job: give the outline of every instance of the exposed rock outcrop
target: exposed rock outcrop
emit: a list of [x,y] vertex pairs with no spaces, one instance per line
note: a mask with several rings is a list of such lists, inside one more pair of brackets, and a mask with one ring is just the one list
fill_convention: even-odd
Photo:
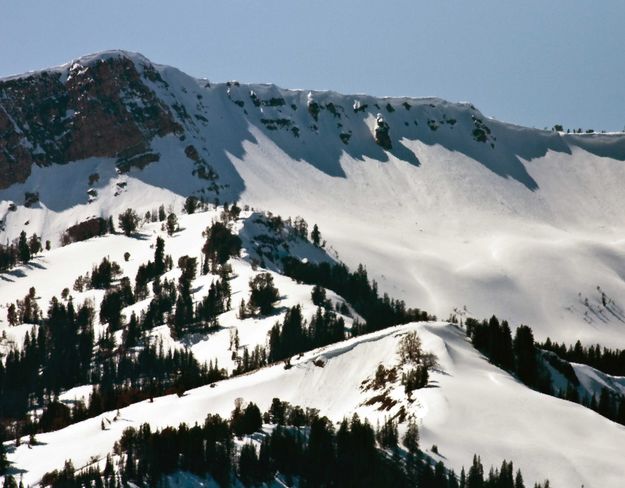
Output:
[[390,150],[392,147],[391,139],[389,134],[390,130],[389,124],[386,122],[381,114],[377,114],[376,120],[376,124],[374,130],[375,142],[385,150]]
[[42,72],[16,78],[0,81],[0,189],[18,182],[24,182],[30,174],[33,163],[44,166],[95,157],[113,157],[125,163],[148,151],[152,137],[183,132],[167,107],[145,83],[140,70],[148,80],[158,82],[160,77],[151,66],[137,66],[136,62],[120,52],[118,55],[93,59],[86,62],[77,62],[60,70]]

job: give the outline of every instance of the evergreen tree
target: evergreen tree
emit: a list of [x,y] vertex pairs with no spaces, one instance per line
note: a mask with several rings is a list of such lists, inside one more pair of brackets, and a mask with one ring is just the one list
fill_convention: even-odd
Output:
[[514,488],[525,488],[525,487],[521,471],[520,472],[520,468],[517,472],[515,477]]
[[321,235],[318,227],[317,224],[315,224],[311,233],[311,237],[312,241],[315,246],[319,246],[320,245]]
[[326,306],[326,289],[318,285],[315,285],[311,293],[311,297],[312,301],[315,306],[322,307]]
[[160,205],[158,211],[158,220],[161,222],[165,221],[167,216],[164,205]]
[[260,273],[250,280],[249,285],[251,292],[249,302],[249,307],[254,311],[258,310],[261,315],[269,315],[273,310],[273,305],[279,298],[279,291],[274,285],[273,276],[269,273]]
[[384,422],[376,434],[376,438],[378,442],[383,448],[392,449],[396,448],[398,443],[398,434],[397,425],[392,419],[386,418]]
[[26,263],[30,261],[31,257],[30,246],[29,248],[26,232],[22,231],[20,234],[18,242],[18,250],[19,258],[22,263]]
[[165,246],[164,240],[159,236],[156,241],[155,247],[154,258],[154,272],[157,277],[162,274],[166,271],[165,262],[164,246]]
[[131,315],[128,325],[125,332],[124,343],[125,347],[128,348],[135,347],[138,343],[141,336],[141,332],[137,317],[134,311]]
[[110,261],[105,256],[99,265],[93,267],[91,274],[90,284],[92,288],[101,289],[106,289],[110,287],[113,280],[117,278],[121,272],[119,264],[114,261]]
[[514,488],[514,476],[513,463],[503,460],[499,472],[498,487],[503,488]]
[[503,321],[502,323],[500,335],[501,338],[499,346],[501,351],[500,355],[501,367],[508,371],[512,371],[514,367],[514,354],[513,349],[511,332],[507,321]]
[[107,224],[108,232],[111,234],[115,234],[116,232],[112,216],[109,216]]
[[214,269],[218,265],[224,265],[231,256],[238,256],[240,252],[242,244],[240,237],[232,233],[230,229],[222,222],[216,222],[210,227],[206,229],[206,240],[202,249],[206,263],[211,263]]
[[442,461],[436,463],[434,470],[434,474],[432,488],[447,488],[447,471]]
[[255,447],[251,444],[247,443],[242,446],[239,458],[239,476],[244,486],[252,486],[258,483],[259,465],[258,467],[259,462]]
[[480,460],[480,456],[474,455],[472,465],[468,473],[466,483],[466,488],[483,488],[484,484],[484,474],[483,467]]
[[304,474],[310,486],[330,486],[332,483],[332,475],[336,469],[336,449],[334,443],[334,430],[331,422],[325,417],[315,417],[311,422],[307,448],[305,453]]
[[404,445],[408,451],[413,456],[417,454],[419,446],[419,431],[417,423],[414,419],[410,419],[408,423],[407,429],[405,433],[402,441]]
[[136,231],[139,221],[139,217],[133,209],[130,208],[125,211],[119,215],[118,219],[119,225],[122,230],[126,236],[129,236]]
[[536,352],[534,344],[534,340],[532,330],[527,326],[522,325],[517,328],[513,345],[516,358],[516,371],[520,379],[526,384],[532,386],[536,385],[537,381],[537,369]]
[[8,308],[7,313],[7,320],[10,326],[14,326],[19,324],[20,322],[19,318],[15,304],[11,303]]
[[270,336],[270,360],[275,361],[287,358],[306,349],[306,336],[305,336],[303,319],[301,311],[301,307],[297,305],[288,310],[286,314],[281,328],[276,324],[272,330]]
[[121,328],[123,319],[121,312],[124,306],[121,294],[119,290],[108,290],[105,294],[101,303],[99,318],[102,323],[108,323],[111,331],[117,330]]
[[33,256],[41,252],[42,248],[41,241],[37,235],[33,233],[28,243],[31,256]]
[[194,196],[190,196],[185,199],[184,209],[187,214],[191,214],[195,213],[196,209],[198,208],[199,202],[198,198]]
[[243,410],[242,405],[242,401],[238,399],[239,401],[235,402],[235,408],[231,415],[231,422],[232,430],[235,435],[240,436],[247,434],[251,434],[260,430],[262,426],[262,415],[257,405],[251,402]]
[[177,217],[174,213],[170,213],[167,218],[166,223],[166,229],[169,236],[173,235],[178,229],[178,222]]
[[238,318],[242,320],[243,319],[247,318],[248,314],[248,309],[244,299],[241,299],[238,312]]

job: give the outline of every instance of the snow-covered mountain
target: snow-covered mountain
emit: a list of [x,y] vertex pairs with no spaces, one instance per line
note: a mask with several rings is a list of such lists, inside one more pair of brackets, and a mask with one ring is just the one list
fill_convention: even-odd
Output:
[[[467,461],[468,452],[479,452],[486,463],[499,464],[503,458],[513,460],[523,471],[527,483],[549,477],[552,486],[595,486],[595,480],[601,480],[601,486],[619,487],[622,482],[623,470],[621,448],[625,439],[625,429],[578,405],[548,397],[528,389],[484,360],[466,341],[464,334],[451,325],[438,323],[400,326],[305,354],[287,371],[280,364],[247,375],[190,391],[182,397],[172,395],[136,404],[116,412],[111,412],[56,432],[37,436],[41,445],[30,448],[25,444],[19,447],[12,457],[19,467],[31,467],[23,477],[27,483],[38,481],[44,473],[60,467],[68,457],[81,467],[103,461],[125,428],[148,422],[156,428],[172,425],[201,423],[209,412],[228,416],[237,398],[241,397],[258,403],[263,410],[267,410],[278,391],[281,399],[307,407],[317,408],[335,422],[355,412],[375,422],[397,413],[402,406],[422,420],[421,442],[427,454],[459,470]],[[361,388],[361,382],[373,377],[378,364],[390,366],[397,361],[396,352],[399,338],[412,330],[418,331],[427,349],[437,354],[441,370],[433,375],[433,387],[418,391],[412,402],[404,401],[387,410],[370,401],[377,393]],[[438,446],[438,454],[429,450],[432,445]],[[100,429],[104,418],[107,430]]]
[[[325,237],[350,266],[364,261],[382,289],[446,318],[456,308],[480,317],[492,314],[531,324],[540,338],[574,339],[625,346],[625,316],[614,310],[602,310],[596,289],[598,285],[623,309],[625,254],[623,243],[625,195],[621,188],[625,170],[625,134],[564,134],[515,126],[488,118],[468,103],[451,103],[437,99],[386,98],[284,89],[271,85],[247,85],[236,82],[218,83],[192,78],[173,68],[154,64],[138,54],[114,51],[87,56],[55,69],[0,80],[0,125],[2,133],[0,209],[4,239],[14,239],[23,228],[57,244],[64,229],[89,217],[115,215],[130,206],[144,212],[164,202],[174,205],[190,194],[223,201],[237,200],[287,216],[299,215],[319,224]],[[375,143],[378,113],[388,127],[390,150]]]
[[[232,202],[285,217],[301,216],[321,230],[324,249],[289,236],[288,254],[314,262],[341,260],[353,269],[362,262],[382,292],[437,315],[439,319],[496,316],[532,327],[537,338],[623,349],[625,340],[625,134],[565,133],[519,127],[487,117],[469,103],[453,103],[434,98],[383,98],[195,79],[171,67],[155,64],[138,54],[115,50],[83,57],[59,67],[0,80],[0,241],[14,241],[23,230],[50,241],[52,249],[0,277],[0,301],[7,304],[24,298],[35,285],[41,309],[106,256],[120,264],[122,274],[134,279],[140,266],[152,257],[155,236],[162,236],[175,264],[184,255],[201,257],[205,228],[220,217],[223,206],[181,217],[185,197],[192,195],[212,204]],[[458,470],[477,452],[488,466],[511,458],[532,483],[548,477],[555,486],[620,486],[625,475],[622,457],[623,427],[581,406],[538,393],[491,364],[474,349],[456,326],[441,322],[401,325],[304,354],[287,370],[278,365],[192,391],[126,407],[107,431],[100,428],[103,417],[116,417],[114,411],[39,437],[40,446],[20,446],[8,456],[30,484],[71,457],[77,467],[106,455],[125,427],[148,421],[155,427],[202,420],[209,411],[228,415],[237,396],[267,408],[273,396],[318,409],[335,422],[356,412],[376,422],[390,413],[372,406],[361,382],[373,376],[378,365],[394,366],[399,337],[415,329],[439,360],[439,369],[432,373],[433,388],[418,389],[413,402],[402,404],[420,422],[423,450],[435,443],[445,464]],[[315,313],[310,285],[295,282],[259,254],[256,246],[277,244],[263,234],[267,217],[246,209],[233,226],[243,243],[243,257],[232,260],[233,309],[219,316],[220,331],[179,341],[164,324],[149,331],[169,349],[190,349],[199,361],[216,361],[230,372],[236,367],[231,335],[238,330],[242,348],[263,345],[275,321],[284,319],[286,308],[300,304],[307,320]],[[110,235],[60,247],[65,230],[95,217],[114,217],[131,207],[142,216],[163,206],[179,215],[180,230],[169,237],[159,223],[145,223],[138,238]],[[282,294],[277,316],[241,319],[236,309],[240,298],[248,299],[248,280],[258,272],[257,264],[268,269]],[[622,394],[624,380],[575,363],[579,394],[600,394],[602,386]],[[31,325],[7,326],[5,309],[0,312],[0,355],[22,342]],[[345,298],[328,291],[333,306],[344,304],[347,327],[360,318]],[[201,300],[216,277],[208,273],[194,280],[194,299]],[[75,300],[91,299],[98,307],[105,291],[71,292]],[[90,384],[61,394],[64,401],[88,395]],[[123,309],[126,316],[147,309],[148,299]],[[163,276],[175,281],[181,272],[175,268]],[[553,369],[553,381],[567,384]]]

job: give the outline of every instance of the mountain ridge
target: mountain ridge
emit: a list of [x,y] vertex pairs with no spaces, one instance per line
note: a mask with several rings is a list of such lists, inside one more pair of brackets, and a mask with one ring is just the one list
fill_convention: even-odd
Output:
[[[28,119],[17,128],[17,115],[11,111],[10,100],[10,91],[14,89],[19,97],[20,87],[12,88],[12,84],[23,82],[33,83],[40,78],[47,78],[56,75],[58,83],[65,85],[77,77],[86,76],[86,80],[80,87],[95,83],[105,85],[124,76],[131,76],[135,74],[140,78],[136,86],[147,89],[147,93],[169,106],[169,114],[181,110],[177,115],[176,122],[184,127],[163,127],[162,123],[158,125],[161,135],[171,132],[179,134],[192,129],[184,126],[195,123],[193,119],[186,125],[184,120],[192,109],[188,102],[179,104],[180,100],[176,100],[176,93],[171,98],[171,90],[167,90],[168,83],[162,77],[184,79],[182,85],[192,80],[198,85],[203,83],[205,88],[213,86],[217,89],[226,89],[226,96],[243,108],[243,104],[250,101],[245,95],[250,95],[252,103],[258,107],[267,103],[278,103],[284,94],[292,95],[290,101],[293,106],[307,105],[316,127],[318,114],[324,110],[329,110],[335,118],[341,119],[341,115],[345,115],[352,100],[354,115],[358,112],[372,114],[377,111],[382,112],[387,119],[393,119],[391,112],[395,111],[397,106],[403,104],[406,110],[410,110],[410,102],[420,107],[439,108],[441,109],[432,111],[431,118],[427,118],[427,124],[433,133],[447,124],[453,127],[458,120],[447,116],[445,110],[455,113],[471,112],[473,137],[476,141],[484,143],[494,149],[496,142],[496,137],[490,134],[491,130],[484,121],[485,117],[471,104],[466,102],[454,103],[435,98],[387,97],[379,98],[365,95],[341,94],[331,91],[287,90],[272,84],[256,84],[242,85],[237,82],[229,82],[212,85],[206,80],[189,77],[175,68],[153,63],[141,54],[120,50],[112,50],[87,55],[57,67],[0,79],[0,92],[2,96],[3,111],[9,120],[4,122],[4,127],[14,124],[17,134],[24,136],[24,130],[29,124]],[[544,147],[535,152],[523,153],[519,144],[515,149],[520,154],[524,154],[525,159],[533,159],[538,155],[549,149],[570,152],[569,144],[585,146],[587,150],[595,150],[594,143],[598,140],[606,141],[614,137],[618,138],[618,133],[587,136],[557,134],[545,131],[535,130],[533,136],[542,138]],[[468,150],[471,156],[480,155],[479,159],[491,169],[502,176],[516,178],[531,189],[536,189],[536,183],[527,173],[518,161],[511,161],[495,164],[488,152],[483,151],[475,153],[476,147]],[[431,134],[406,130],[402,125],[394,125],[391,130],[395,144],[395,156],[418,165],[418,160],[401,143],[401,137],[419,138],[430,144],[440,143],[453,146],[446,138]],[[39,164],[49,164],[52,157],[53,162],[65,163],[94,155],[108,154],[96,151],[77,151],[64,155],[56,155],[58,160],[54,161],[55,155],[47,156],[44,161],[36,161],[41,152],[36,144],[31,155],[33,160]],[[121,62],[122,70],[118,69],[101,79],[87,76],[85,72],[108,63],[114,67]],[[355,134],[349,130],[339,132],[345,146],[343,150],[350,151],[349,144],[346,140],[366,136],[362,130]],[[534,130],[489,119],[489,123],[517,131],[534,131]],[[384,152],[368,150],[356,156],[370,155],[380,160],[388,159]],[[255,90],[262,90],[266,95],[273,94],[278,96],[263,100],[252,96]],[[139,152],[132,148],[132,144],[129,140],[125,145],[130,147],[120,147],[117,154],[123,149],[132,156],[136,156]],[[260,119],[290,125],[292,113],[286,117],[271,119]],[[621,143],[616,150],[619,159],[625,160],[625,143]],[[332,176],[343,175],[339,167],[325,168]],[[127,81],[113,88],[120,92],[127,90],[128,82]],[[286,127],[265,122],[270,130],[282,129]],[[143,142],[143,146],[149,146],[152,136],[148,133]],[[236,93],[239,86],[250,90],[250,94]],[[194,115],[206,121],[206,113],[201,110]],[[37,142],[27,138],[27,142],[21,150],[27,149],[28,144],[33,145]],[[124,125],[115,135],[127,130],[133,125]],[[292,124],[288,129],[301,131],[302,127]],[[165,92],[158,90],[154,84],[160,84],[165,87]],[[310,154],[298,154],[294,156],[311,158]],[[153,111],[158,109],[158,102],[149,109]],[[319,101],[308,99],[308,97],[320,97]],[[308,93],[306,103],[302,99],[305,93]],[[116,93],[100,95],[112,97]],[[126,109],[133,101],[126,101]],[[65,118],[74,119],[74,113]],[[5,148],[4,152],[10,156],[10,151]],[[342,100],[342,104],[334,103],[338,99]],[[364,112],[370,104],[372,109]],[[393,152],[393,148],[389,146],[388,151]],[[111,155],[117,153],[111,148]],[[133,69],[126,63],[131,62]],[[497,158],[501,159],[503,155],[499,154]],[[387,103],[386,108],[380,105]],[[41,123],[50,121],[43,119]],[[112,136],[108,136],[109,144]],[[183,91],[189,88],[183,86]],[[114,122],[120,122],[118,117]],[[23,179],[18,176],[18,182]],[[370,127],[370,132],[375,127]],[[293,105],[293,101],[299,102]],[[59,97],[64,95],[60,92]],[[416,119],[412,122],[417,123]]]
[[[586,343],[625,344],[618,319],[598,317],[579,296],[595,299],[598,284],[616,299],[625,291],[625,252],[622,246],[625,201],[619,183],[625,176],[625,134],[565,134],[521,127],[486,118],[470,104],[445,102],[439,99],[381,98],[324,91],[288,90],[270,84],[214,83],[189,76],[174,68],[152,63],[142,56],[120,50],[85,56],[54,69],[58,76],[81,63],[93,67],[110,59],[131,59],[147,105],[112,91],[118,111],[105,127],[122,136],[118,145],[90,130],[83,142],[94,141],[110,154],[48,165],[28,164],[32,174],[0,191],[0,235],[4,241],[16,239],[23,229],[57,246],[65,229],[93,217],[114,217],[131,206],[141,215],[163,204],[176,210],[189,194],[208,201],[237,202],[318,223],[325,237],[351,267],[365,261],[383,290],[445,317],[466,307],[476,317],[492,314],[533,325],[541,338],[563,334],[561,324],[571,324],[570,334]],[[136,135],[140,151],[122,143],[130,132]],[[376,141],[377,130],[388,124],[388,142]],[[152,109],[162,114],[163,123],[153,124]],[[147,62],[149,78],[135,66]],[[42,125],[41,139],[48,142],[46,125]],[[138,116],[131,115],[131,102],[138,107]],[[6,79],[0,82],[0,95],[6,88]],[[0,105],[8,105],[3,94]]]

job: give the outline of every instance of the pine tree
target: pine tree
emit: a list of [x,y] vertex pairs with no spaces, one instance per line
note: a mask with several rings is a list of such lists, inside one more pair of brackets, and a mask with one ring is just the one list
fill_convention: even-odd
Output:
[[433,488],[447,488],[447,471],[442,461],[438,461],[435,466],[434,471],[434,477]]
[[137,214],[134,210],[129,208],[121,214],[119,215],[118,219],[120,227],[126,236],[129,236],[136,231],[139,222],[139,218]]
[[515,477],[514,488],[525,488],[525,487],[522,475],[520,469],[518,469]]
[[155,246],[154,261],[154,273],[158,276],[164,273],[166,269],[165,268],[164,240],[160,237],[157,237]]
[[527,326],[522,325],[517,328],[513,344],[515,354],[517,362],[516,365],[516,371],[520,379],[526,384],[532,386],[537,383],[537,369],[536,352],[532,330]]
[[170,213],[167,218],[166,223],[166,229],[169,236],[173,235],[178,229],[178,222],[177,217],[174,213]]
[[411,455],[416,455],[418,451],[419,447],[419,431],[417,423],[414,419],[410,419],[408,423],[407,429],[402,440],[403,444]]
[[181,269],[181,273],[178,284],[178,298],[176,302],[176,308],[174,318],[175,331],[178,337],[181,337],[185,327],[193,322],[193,304],[191,294],[191,282],[196,278],[197,260],[195,257],[183,256],[178,260],[178,265]]
[[109,216],[107,224],[108,232],[111,234],[115,234],[116,232],[112,216]]
[[514,367],[514,356],[513,349],[511,332],[507,321],[503,321],[501,327],[500,336],[501,338],[499,346],[500,350],[500,363],[502,368],[508,371],[512,371]]
[[376,438],[379,444],[384,448],[389,449],[393,449],[397,447],[398,441],[398,434],[397,425],[392,419],[386,418],[383,424],[379,429],[376,434]]
[[255,447],[251,444],[247,443],[242,446],[239,458],[239,476],[242,482],[246,486],[256,485],[258,469],[258,459]]
[[42,250],[41,241],[37,235],[33,233],[28,243],[31,256],[38,254]]
[[13,326],[18,325],[19,321],[19,316],[18,316],[15,304],[11,303],[8,308],[7,315],[7,320],[10,326]]
[[202,249],[206,262],[210,262],[214,268],[218,265],[222,265],[226,263],[231,256],[238,256],[240,252],[242,244],[240,237],[232,233],[230,229],[222,222],[216,222],[206,230],[206,240]]
[[130,348],[136,346],[141,336],[141,332],[139,324],[135,313],[133,312],[129,321],[125,334],[124,343],[125,347]]
[[160,205],[158,211],[158,219],[160,222],[165,221],[167,215],[166,214],[165,210],[164,205]]
[[315,224],[311,233],[311,237],[312,241],[315,246],[319,246],[320,244],[321,239],[321,235],[318,227],[317,224]]
[[326,305],[326,289],[318,285],[315,285],[311,293],[311,297],[312,301],[315,306],[322,307]]
[[185,200],[184,209],[187,214],[191,214],[195,213],[196,209],[198,208],[199,202],[198,198],[194,196],[190,196]]
[[334,444],[334,431],[331,422],[325,417],[322,418],[316,417],[311,421],[310,430],[305,456],[305,477],[311,486],[331,486],[332,474],[336,468],[336,452]]
[[479,456],[474,455],[472,465],[467,476],[466,488],[483,488],[484,482],[484,473],[482,464]]
[[273,310],[273,305],[279,298],[279,292],[277,288],[275,288],[273,278],[270,273],[261,273],[252,278],[249,283],[251,292],[250,294],[249,305],[252,310],[258,310],[261,315],[269,315]]
[[18,250],[19,258],[22,263],[26,263],[29,262],[31,257],[30,248],[28,244],[27,236],[25,231],[21,231],[18,242]]

